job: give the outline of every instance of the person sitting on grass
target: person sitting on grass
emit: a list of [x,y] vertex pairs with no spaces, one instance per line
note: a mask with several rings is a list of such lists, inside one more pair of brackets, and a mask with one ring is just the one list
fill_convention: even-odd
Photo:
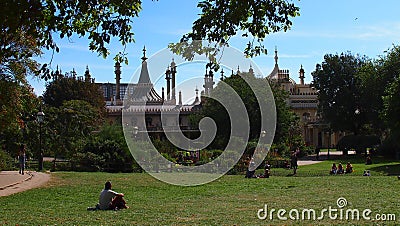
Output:
[[345,174],[346,172],[346,174],[351,173],[353,172],[353,168],[350,162],[348,162],[346,166]]
[[271,164],[270,166],[269,161],[266,161],[265,166],[264,174],[261,174],[256,177],[259,178],[269,178],[270,176],[270,172]]
[[368,170],[364,170],[363,176],[371,176],[370,171]]
[[338,164],[337,174],[343,174],[344,172],[344,171],[343,167],[341,163]]
[[337,172],[337,168],[335,163],[334,162],[331,168],[330,172],[331,176],[332,174],[336,174]]
[[130,208],[126,205],[126,201],[123,199],[124,195],[123,193],[118,193],[112,190],[111,191],[112,186],[111,182],[109,181],[108,180],[105,184],[105,188],[101,191],[99,199],[99,204],[97,205],[98,209],[103,210],[114,210]]

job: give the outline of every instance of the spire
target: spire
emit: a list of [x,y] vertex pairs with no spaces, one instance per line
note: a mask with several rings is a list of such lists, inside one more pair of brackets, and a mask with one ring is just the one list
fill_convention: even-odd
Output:
[[141,58],[144,62],[145,61],[149,58],[146,57],[146,50],[145,45],[142,51],[143,51],[143,57]]
[[91,78],[90,72],[88,66],[87,64],[85,74],[84,73],[85,81],[86,82],[90,82]]
[[237,75],[241,74],[240,73],[240,69],[238,64],[237,71]]
[[77,74],[74,68],[73,69],[71,72],[73,78],[75,79]]
[[[221,71],[221,76],[220,80],[223,81],[224,79],[224,72],[223,67]],[[196,87],[196,89],[197,89],[197,88]]]
[[140,76],[138,83],[151,83],[147,66],[147,57],[145,56],[146,50],[144,46],[143,51],[143,57],[140,59],[144,60],[142,62],[142,66]]
[[254,71],[251,64],[250,63],[249,73],[252,75],[254,75]]
[[194,102],[193,101],[192,105],[197,105],[201,104],[198,94],[200,93],[198,93],[199,91],[197,87],[197,85],[195,90],[196,96]]
[[277,46],[275,46],[275,58],[274,56],[275,62],[275,66],[278,67],[278,55]]

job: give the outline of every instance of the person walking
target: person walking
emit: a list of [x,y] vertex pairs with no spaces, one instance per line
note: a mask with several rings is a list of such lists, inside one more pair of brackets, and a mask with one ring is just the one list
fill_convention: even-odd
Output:
[[23,144],[21,144],[20,147],[18,159],[19,161],[19,174],[25,175],[24,174],[25,166],[26,162],[26,158],[25,145]]

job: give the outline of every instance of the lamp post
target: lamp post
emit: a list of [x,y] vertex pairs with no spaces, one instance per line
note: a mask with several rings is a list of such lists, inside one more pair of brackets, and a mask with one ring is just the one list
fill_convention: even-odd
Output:
[[139,131],[139,130],[137,126],[134,126],[132,132],[134,136],[135,139],[137,135]]
[[41,171],[43,170],[43,160],[42,143],[42,130],[41,132],[42,126],[42,122],[43,124],[45,114],[44,114],[41,109],[37,114],[37,120],[39,124],[39,143],[38,160],[38,170]]
[[354,135],[358,135],[359,120],[359,116],[361,112],[359,112],[361,111],[357,108],[354,113],[355,115],[355,128]]

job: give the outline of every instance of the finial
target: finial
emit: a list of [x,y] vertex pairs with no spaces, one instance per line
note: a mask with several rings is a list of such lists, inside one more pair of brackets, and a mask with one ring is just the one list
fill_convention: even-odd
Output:
[[175,66],[176,68],[176,63],[174,62],[174,58],[172,58],[171,66],[171,70],[174,70]]
[[278,65],[278,55],[277,46],[275,46],[275,58],[274,56],[275,60],[275,65]]
[[143,57],[141,59],[144,61],[148,59],[146,56],[146,50],[145,45],[142,51],[143,51]]

